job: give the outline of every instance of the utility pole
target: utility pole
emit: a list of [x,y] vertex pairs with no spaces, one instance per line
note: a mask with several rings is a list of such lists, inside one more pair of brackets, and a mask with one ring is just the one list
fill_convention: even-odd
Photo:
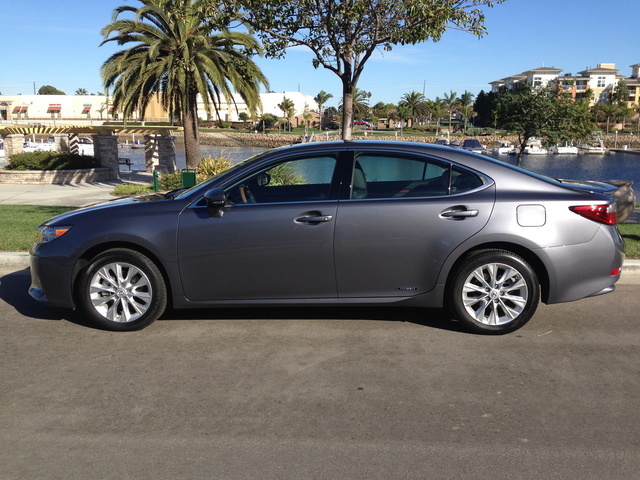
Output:
[[34,80],[33,85],[33,90],[35,96],[36,94],[36,83]]

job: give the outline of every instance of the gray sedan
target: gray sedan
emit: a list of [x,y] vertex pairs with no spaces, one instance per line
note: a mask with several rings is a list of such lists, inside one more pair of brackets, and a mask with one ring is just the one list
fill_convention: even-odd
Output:
[[394,304],[400,306],[443,308],[474,332],[498,334],[517,330],[533,316],[540,300],[550,304],[611,292],[620,276],[625,247],[616,226],[616,206],[611,197],[615,187],[599,183],[562,181],[544,177],[481,155],[445,147],[406,142],[366,141],[312,143],[273,150],[248,160],[194,188],[121,199],[64,214],[41,224],[31,255],[32,297],[51,306],[78,308],[99,326],[113,330],[138,330],[155,321],[166,308],[285,305],[355,305]]

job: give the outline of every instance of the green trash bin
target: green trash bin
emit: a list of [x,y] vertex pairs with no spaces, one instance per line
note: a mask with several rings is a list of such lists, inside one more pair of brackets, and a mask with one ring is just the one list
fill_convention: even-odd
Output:
[[181,182],[183,188],[188,188],[192,187],[196,185],[196,169],[181,169]]

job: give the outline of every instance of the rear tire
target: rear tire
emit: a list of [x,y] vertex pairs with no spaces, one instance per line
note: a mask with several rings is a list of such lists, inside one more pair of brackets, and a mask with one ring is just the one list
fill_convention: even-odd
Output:
[[517,330],[529,321],[536,311],[539,302],[540,290],[538,279],[532,267],[521,257],[508,251],[498,250],[482,250],[468,256],[452,277],[447,300],[449,310],[453,317],[461,321],[473,332],[487,334],[504,334]]
[[106,329],[116,331],[130,331],[142,329],[155,321],[165,310],[167,302],[167,292],[163,276],[155,264],[143,254],[129,249],[118,248],[106,251],[94,257],[80,274],[78,286],[78,303],[81,310],[92,322]]

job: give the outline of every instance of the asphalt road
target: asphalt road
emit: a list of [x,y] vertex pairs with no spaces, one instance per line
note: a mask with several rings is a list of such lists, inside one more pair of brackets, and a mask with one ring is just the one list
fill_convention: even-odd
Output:
[[435,311],[384,308],[219,310],[172,312],[145,330],[133,333],[105,332],[88,327],[77,313],[43,307],[27,297],[28,270],[0,269],[0,479],[9,479],[534,479],[640,479],[640,305],[637,282],[621,282],[615,293],[568,304],[543,306],[527,326],[509,336],[489,337],[466,334]]

